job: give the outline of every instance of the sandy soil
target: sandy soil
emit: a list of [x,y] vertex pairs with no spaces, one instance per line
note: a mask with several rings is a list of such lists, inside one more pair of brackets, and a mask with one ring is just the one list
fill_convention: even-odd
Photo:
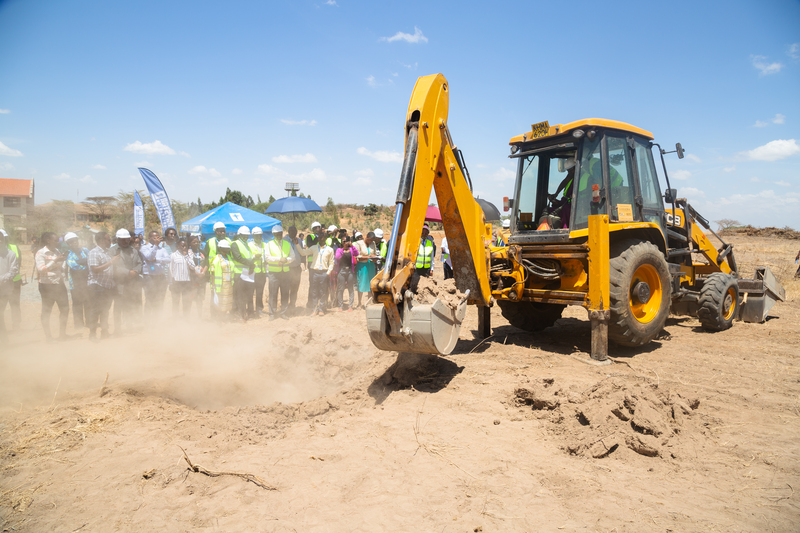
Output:
[[[43,344],[34,289],[27,287],[23,326],[0,351],[0,520],[2,531],[296,531],[301,532],[378,531],[497,532],[536,531],[796,531],[800,522],[800,305],[796,296],[800,283],[791,280],[796,242],[737,236],[735,243],[746,274],[757,261],[771,266],[787,288],[788,302],[777,305],[765,325],[737,323],[725,333],[704,333],[695,318],[671,318],[662,337],[642,350],[611,348],[617,364],[597,368],[577,361],[589,351],[590,332],[585,310],[571,307],[555,326],[535,335],[515,330],[493,309],[493,337],[476,340],[477,316],[471,309],[454,355],[443,358],[412,358],[375,350],[368,340],[363,312],[237,324],[161,321],[142,333],[93,344],[83,338],[54,345]],[[199,469],[245,475],[210,476],[189,470],[181,449]]]

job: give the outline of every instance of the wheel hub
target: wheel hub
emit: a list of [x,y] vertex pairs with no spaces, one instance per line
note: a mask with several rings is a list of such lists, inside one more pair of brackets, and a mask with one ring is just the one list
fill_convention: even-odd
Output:
[[649,285],[643,281],[637,281],[634,285],[631,290],[632,297],[636,300],[641,304],[645,304],[648,303],[651,297],[651,293]]

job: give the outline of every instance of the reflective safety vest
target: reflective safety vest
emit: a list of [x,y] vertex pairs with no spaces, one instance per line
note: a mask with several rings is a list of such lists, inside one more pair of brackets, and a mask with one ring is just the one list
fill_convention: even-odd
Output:
[[215,292],[219,293],[222,288],[223,282],[232,282],[232,269],[233,263],[230,255],[217,254],[214,261],[210,263],[211,276],[210,278]]
[[383,259],[385,259],[387,254],[388,250],[387,242],[383,241],[381,241],[381,243],[379,251],[379,256]]
[[263,253],[264,249],[264,242],[262,241],[260,245],[256,244],[254,240],[248,243],[255,263],[254,273],[260,273],[264,272],[263,263],[264,257]]
[[434,245],[432,240],[429,236],[425,241],[420,243],[418,254],[416,261],[415,267],[418,268],[431,269],[432,261],[434,250]]
[[[216,237],[211,237],[213,238],[208,239],[206,247],[207,255],[210,264],[213,260],[217,253],[218,241]],[[230,241],[227,237],[222,240],[230,242]]]
[[[275,257],[282,257],[289,258],[291,254],[291,245],[288,239],[282,239],[281,246],[278,245],[277,240],[274,239],[267,244],[268,250],[268,256]],[[268,264],[268,272],[289,272],[289,264],[269,261]]]
[[[318,242],[319,240],[317,236],[309,235],[306,240],[306,248],[310,248],[312,246],[319,243]],[[313,255],[309,255],[306,260],[309,266],[313,261]]]
[[14,277],[12,281],[16,282],[17,281],[21,281],[22,264],[20,252],[18,246],[12,244],[8,244],[8,248],[16,254],[18,262],[19,270],[18,274]]
[[[237,239],[232,243],[232,247],[237,246],[239,250],[242,257],[246,259],[252,259],[252,253],[248,244],[239,239]],[[233,270],[235,274],[241,274],[245,267],[244,264],[239,262],[234,259],[233,262]]]

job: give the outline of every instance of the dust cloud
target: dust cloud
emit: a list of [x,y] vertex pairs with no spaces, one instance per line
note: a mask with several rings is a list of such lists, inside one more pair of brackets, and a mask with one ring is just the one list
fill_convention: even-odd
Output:
[[261,320],[245,324],[163,321],[136,334],[114,337],[95,344],[83,338],[47,345],[34,333],[18,335],[0,358],[0,409],[16,409],[60,403],[72,395],[101,389],[108,373],[108,385],[136,396],[155,396],[172,399],[195,409],[218,409],[226,407],[301,402],[334,392],[343,386],[359,366],[372,355],[373,350],[352,344],[345,332],[309,318],[299,318],[295,320],[271,322]]

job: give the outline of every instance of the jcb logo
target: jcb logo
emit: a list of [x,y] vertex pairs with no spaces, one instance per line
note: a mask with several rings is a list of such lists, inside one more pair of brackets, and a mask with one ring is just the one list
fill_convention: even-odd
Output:
[[682,227],[682,219],[681,215],[677,214],[673,217],[672,213],[667,213],[666,215],[666,219],[668,224],[680,227]]

